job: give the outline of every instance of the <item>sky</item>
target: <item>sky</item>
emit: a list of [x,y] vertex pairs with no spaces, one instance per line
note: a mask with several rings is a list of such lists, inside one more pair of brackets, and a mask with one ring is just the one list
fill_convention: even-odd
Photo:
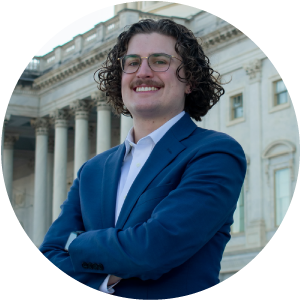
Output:
[[82,34],[90,30],[97,24],[100,22],[103,22],[113,17],[114,15],[114,6],[109,6],[97,11],[87,15],[84,17],[79,19],[55,34],[35,55],[38,56],[42,56],[52,51],[56,47],[64,44],[68,42],[72,39],[79,34]]

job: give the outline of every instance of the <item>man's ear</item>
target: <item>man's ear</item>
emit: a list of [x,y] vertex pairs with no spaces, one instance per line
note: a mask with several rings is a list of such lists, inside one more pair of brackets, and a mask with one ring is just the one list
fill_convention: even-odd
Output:
[[191,92],[191,85],[189,84],[187,84],[185,88],[185,94],[190,94]]

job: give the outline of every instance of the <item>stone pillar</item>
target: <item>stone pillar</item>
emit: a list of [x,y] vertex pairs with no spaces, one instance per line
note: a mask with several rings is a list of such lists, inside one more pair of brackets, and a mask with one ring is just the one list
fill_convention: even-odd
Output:
[[124,142],[131,127],[133,127],[133,120],[129,115],[128,117],[123,115],[121,115],[120,122],[120,144]]
[[5,135],[4,138],[3,150],[2,154],[3,156],[2,158],[3,162],[2,167],[3,165],[3,174],[7,192],[10,201],[12,201],[12,194],[13,174],[13,148],[14,144],[18,137],[14,136]]
[[54,222],[60,213],[60,207],[66,198],[67,194],[67,154],[68,132],[68,124],[69,114],[67,110],[58,109],[51,113],[52,121],[55,127],[55,137],[54,160],[53,188],[52,219]]
[[53,137],[49,137],[48,142],[48,146],[47,165],[47,209],[46,207],[47,215],[47,228],[49,228],[52,223],[52,213],[53,185],[53,176],[54,156],[54,139]]
[[96,153],[98,154],[103,152],[111,148],[111,110],[110,105],[106,103],[106,96],[104,92],[99,91],[92,94],[92,98],[94,102],[97,107],[97,138]]
[[36,136],[35,159],[35,168],[34,191],[34,205],[33,228],[33,240],[36,246],[39,247],[43,240],[47,230],[47,197],[47,175],[48,153],[48,138],[49,120],[45,118],[39,118],[31,120],[31,124],[36,130]]
[[261,114],[262,110],[261,91],[261,60],[254,60],[245,65],[244,68],[248,76],[249,83],[248,88],[248,93],[247,97],[250,104],[247,108],[250,127],[249,138],[251,141],[248,155],[251,157],[251,172],[249,172],[249,182],[250,186],[249,190],[251,203],[248,203],[247,218],[246,237],[247,247],[255,248],[264,246],[266,241],[265,238],[265,224],[263,214],[263,179],[262,175],[263,173],[261,160],[262,148],[262,118]]
[[88,133],[89,135],[88,127],[88,123],[89,113],[91,106],[90,101],[82,100],[77,100],[72,103],[71,107],[75,115],[75,134],[74,157],[74,178],[78,177],[77,176],[77,172],[84,162],[85,163],[89,159],[88,146]]

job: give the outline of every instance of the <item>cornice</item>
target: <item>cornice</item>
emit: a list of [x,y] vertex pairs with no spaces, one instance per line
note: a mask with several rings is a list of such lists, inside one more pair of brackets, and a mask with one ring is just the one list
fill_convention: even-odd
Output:
[[94,65],[98,62],[105,58],[109,52],[115,44],[115,39],[112,40],[104,44],[103,44],[87,53],[68,62],[55,69],[50,71],[34,80],[33,87],[36,90],[41,90],[48,87],[52,86],[54,84],[74,75],[79,72]]
[[25,95],[33,95],[37,96],[37,91],[31,87],[23,87],[20,85],[16,85],[15,89],[14,90],[14,94]]
[[210,49],[219,45],[242,35],[244,35],[241,31],[230,24],[227,25],[201,37],[202,42],[202,46],[206,49],[212,50]]
[[[116,42],[115,37],[113,39],[103,44],[87,53],[68,62],[55,69],[52,70],[34,80],[33,86],[34,90],[40,91],[51,87],[55,84],[73,76],[82,71],[94,65],[105,58]],[[201,37],[203,47],[210,50],[215,47],[236,37],[243,35],[243,33],[236,28],[230,24],[229,24],[217,30],[206,35]]]

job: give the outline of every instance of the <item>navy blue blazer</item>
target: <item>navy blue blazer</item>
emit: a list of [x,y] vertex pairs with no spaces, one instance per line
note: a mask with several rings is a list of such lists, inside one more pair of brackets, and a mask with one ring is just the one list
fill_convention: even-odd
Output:
[[[233,215],[243,182],[246,170],[246,159],[241,146],[232,138],[225,134],[197,127],[186,113],[163,137],[156,145],[148,159],[133,183],[125,201],[115,227],[115,209],[117,188],[126,146],[122,144],[96,156],[85,163],[80,169],[68,194],[67,200],[61,205],[61,213],[48,231],[40,248],[41,252],[54,264],[64,272],[87,286],[98,289],[107,275],[111,274],[124,278],[115,287],[115,295],[135,299],[167,299],[191,294],[213,286],[219,282],[220,263],[225,246],[230,238],[230,227],[233,222]],[[68,253],[63,250],[68,237],[71,231],[86,231],[71,243]]]

